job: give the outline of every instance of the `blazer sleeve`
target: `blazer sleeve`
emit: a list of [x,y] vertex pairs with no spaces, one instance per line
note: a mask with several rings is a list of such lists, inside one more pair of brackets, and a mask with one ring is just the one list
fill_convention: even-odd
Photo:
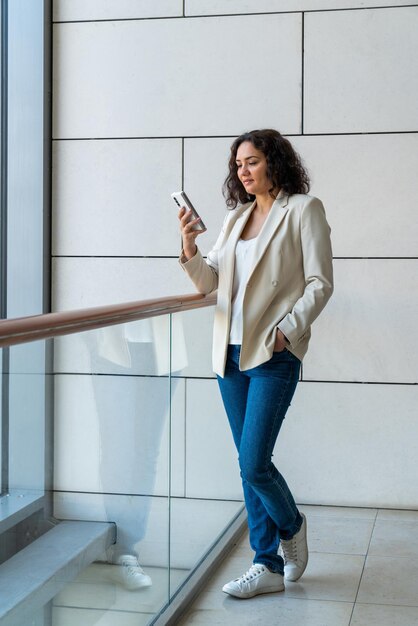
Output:
[[325,216],[325,211],[321,201],[316,198],[311,198],[301,211],[300,224],[300,229],[305,287],[303,294],[295,303],[292,309],[277,325],[291,345],[296,345],[326,305],[333,292],[333,279],[332,252],[330,236],[330,229]]
[[218,286],[218,276],[219,272],[218,253],[224,242],[226,234],[226,226],[228,221],[229,215],[227,214],[224,220],[222,229],[214,246],[208,254],[206,262],[198,248],[196,254],[191,259],[186,260],[182,249],[179,260],[181,266],[186,272],[194,284],[199,293],[206,295],[216,290]]

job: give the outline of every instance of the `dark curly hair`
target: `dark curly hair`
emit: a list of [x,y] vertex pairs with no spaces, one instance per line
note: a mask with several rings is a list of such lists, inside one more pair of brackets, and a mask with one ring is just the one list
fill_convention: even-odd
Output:
[[234,209],[239,204],[243,204],[255,198],[255,196],[248,194],[239,179],[237,173],[236,157],[239,146],[244,142],[248,141],[265,155],[267,163],[267,175],[272,184],[271,192],[275,189],[281,189],[290,195],[297,193],[308,193],[310,186],[309,177],[300,157],[293,148],[290,142],[277,131],[272,129],[264,129],[247,132],[238,137],[232,144],[229,162],[229,173],[223,185],[223,193],[228,207]]

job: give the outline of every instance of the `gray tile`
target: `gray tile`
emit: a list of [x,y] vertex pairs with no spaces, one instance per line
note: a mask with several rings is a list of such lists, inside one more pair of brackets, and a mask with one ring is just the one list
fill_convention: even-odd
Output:
[[416,559],[412,560],[404,558],[392,557],[369,556],[366,560],[365,568],[361,582],[357,600],[360,603],[367,603],[387,605],[389,604],[394,605],[418,606],[418,564]]
[[286,582],[286,595],[288,596],[308,599],[340,601],[345,602],[354,602],[358,588],[364,563],[364,557],[359,555],[311,553],[306,571],[301,580],[295,583]]
[[390,556],[403,557],[418,556],[418,519],[410,521],[406,521],[398,519],[390,520],[381,520],[377,519],[369,549],[369,555],[378,556]]
[[375,508],[334,506],[310,505],[300,504],[302,505],[298,505],[299,510],[304,513],[308,518],[315,517],[335,518],[344,519],[375,519],[377,514],[377,509]]
[[352,603],[303,600],[286,597],[286,593],[274,594],[268,594],[244,601],[226,596],[221,592],[202,593],[198,603],[194,604],[178,625],[183,626],[197,624],[209,626],[223,625],[234,626],[250,626],[269,623],[273,625],[288,626],[348,626],[352,609]]
[[346,519],[319,517],[312,516],[308,521],[308,543],[310,552],[318,552],[366,555],[373,529],[374,520],[360,519]]
[[401,510],[383,509],[379,509],[377,515],[377,520],[389,520],[412,521],[418,521],[418,510]]
[[350,626],[418,626],[418,608],[412,607],[388,606],[367,605],[363,604],[356,604],[354,610]]

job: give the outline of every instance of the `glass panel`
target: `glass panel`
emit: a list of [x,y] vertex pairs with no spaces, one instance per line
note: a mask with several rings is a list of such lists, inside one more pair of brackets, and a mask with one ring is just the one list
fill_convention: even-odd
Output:
[[[148,623],[169,599],[169,460],[170,404],[169,317],[159,317],[55,339],[55,445],[54,514],[59,519],[114,521],[117,526],[117,543],[63,590],[53,601],[54,622],[93,624],[104,611],[108,612],[105,623],[118,624],[121,611],[135,613],[138,624]],[[128,566],[137,560],[143,571]]]
[[[9,369],[10,373],[9,380],[9,492],[14,494],[18,491],[22,494],[35,492],[39,495],[43,495],[45,487],[45,386],[46,382],[45,365],[45,341],[41,341],[9,347],[10,360]],[[19,495],[23,499],[25,495]]]
[[44,205],[44,170],[46,166],[44,148],[44,0],[14,0],[8,3],[8,87],[7,216],[7,318],[43,313],[44,261],[44,222],[46,213]]
[[[171,477],[170,571],[171,579],[170,590],[172,596],[214,544],[218,541],[244,506],[239,498],[240,488],[235,451],[219,393],[212,369],[211,358],[212,329],[214,308],[210,307],[174,314],[172,318],[172,425],[171,448]],[[235,480],[236,486],[235,494],[230,492]],[[222,458],[218,455],[221,446]],[[230,455],[224,454],[229,449]]]
[[[9,318],[41,313],[45,310],[44,303],[49,300],[48,277],[49,255],[44,243],[48,246],[49,234],[45,239],[46,225],[49,219],[47,177],[49,169],[47,156],[50,148],[45,138],[45,125],[49,124],[48,115],[45,111],[45,80],[48,81],[48,46],[44,55],[46,5],[44,0],[1,2],[2,27],[1,118],[1,152],[0,271],[0,316]],[[19,347],[4,351],[1,384],[2,404],[0,450],[2,465],[2,494],[10,499],[1,503],[3,521],[7,510],[12,516],[18,508],[25,509],[25,502],[44,494],[45,482],[49,478],[45,464],[47,421],[45,394],[45,344],[40,343]],[[0,526],[0,533],[7,524]]]
[[4,433],[2,454],[4,486],[0,510],[0,563],[6,560],[25,547],[47,530],[46,520],[49,513],[48,500],[45,496],[45,481],[47,468],[45,440],[45,385],[46,381],[45,366],[45,341],[40,341],[29,344],[7,348],[8,356],[7,372],[3,374],[2,405]]
[[[102,624],[112,626],[151,623],[229,527],[242,508],[239,480],[236,457],[208,355],[208,310],[203,309],[70,335],[53,340],[53,368],[45,377],[44,364],[51,342],[38,342],[11,348],[10,406],[11,480],[13,492],[28,504],[35,503],[50,470],[47,429],[42,429],[42,417],[45,410],[45,385],[54,380],[54,457],[53,514],[57,520],[111,521],[117,525],[117,541],[78,574],[60,575],[58,583],[62,588],[48,604],[40,607],[38,597],[34,598],[30,621],[26,613],[15,622],[19,626],[34,624],[48,626]],[[4,536],[3,548],[14,551],[19,540],[15,532]],[[219,454],[219,443],[222,439],[222,458]]]
[[2,469],[3,467],[2,463],[3,455],[3,442],[2,438],[3,432],[3,350],[4,349],[0,348],[0,498],[3,492],[3,473]]

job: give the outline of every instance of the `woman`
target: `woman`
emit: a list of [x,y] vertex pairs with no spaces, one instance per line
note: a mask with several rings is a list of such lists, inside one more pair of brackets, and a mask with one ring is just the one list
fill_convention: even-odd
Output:
[[241,599],[259,594],[284,590],[284,579],[295,581],[302,576],[308,561],[305,516],[299,512],[288,485],[271,460],[275,443],[299,378],[300,364],[307,350],[310,337],[310,326],[325,306],[333,291],[330,233],[321,201],[309,195],[309,177],[289,141],[276,130],[249,131],[237,138],[231,146],[228,175],[224,187],[227,205],[232,209],[227,216],[217,242],[205,261],[194,242],[200,231],[192,230],[197,221],[183,207],[179,213],[183,244],[180,262],[200,293],[207,294],[216,289],[218,294],[214,326],[213,363],[238,454],[249,527],[250,543],[256,555],[247,573],[223,586],[223,591]]

